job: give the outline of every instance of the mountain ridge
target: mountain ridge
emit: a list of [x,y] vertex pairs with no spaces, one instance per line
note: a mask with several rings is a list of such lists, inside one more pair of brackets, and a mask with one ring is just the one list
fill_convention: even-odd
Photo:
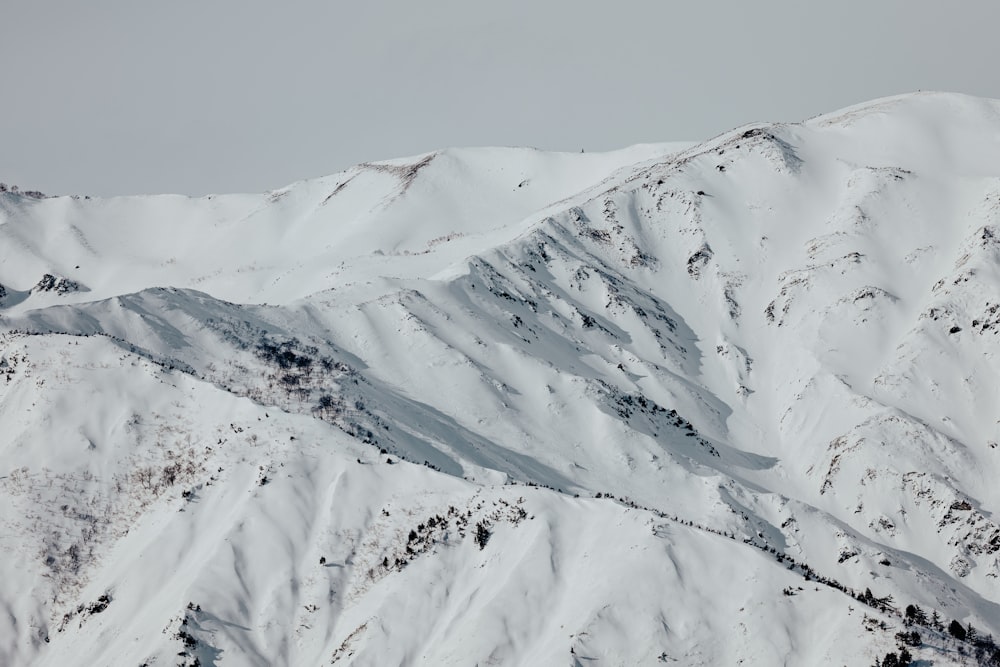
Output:
[[[547,154],[517,149],[455,150],[366,165],[262,195],[39,201],[4,192],[0,222],[4,385],[0,406],[9,433],[0,446],[10,470],[0,490],[19,511],[6,514],[8,567],[35,574],[0,589],[11,619],[0,654],[9,664],[53,664],[78,653],[97,665],[116,656],[184,664],[466,664],[490,660],[505,664],[792,662],[829,665],[871,660],[897,648],[892,632],[909,628],[897,606],[917,605],[991,633],[1000,632],[995,417],[996,234],[1000,203],[1000,103],[943,93],[882,99],[794,124],[752,123],[693,147],[646,145],[611,154]],[[908,650],[932,664],[978,664],[993,651],[918,623],[924,642]],[[621,566],[622,543],[649,555]],[[658,587],[687,601],[678,609],[652,592]],[[595,590],[603,567],[618,573]],[[346,493],[350,510],[329,503]],[[295,518],[283,526],[274,507]]]

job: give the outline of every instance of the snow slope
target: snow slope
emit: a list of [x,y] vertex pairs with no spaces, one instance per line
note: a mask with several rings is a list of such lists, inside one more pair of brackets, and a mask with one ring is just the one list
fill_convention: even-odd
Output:
[[606,154],[547,154],[525,149],[462,149],[367,165],[262,195],[42,199],[0,193],[0,424],[0,554],[0,664],[402,665],[867,664],[898,648],[894,633],[919,629],[922,643],[907,649],[925,665],[980,664],[995,650],[986,642],[960,641],[929,623],[904,624],[908,604],[990,635],[1000,632],[997,345],[1000,322],[1000,102],[928,92],[880,100],[800,123],[747,125],[698,145],[645,145]]

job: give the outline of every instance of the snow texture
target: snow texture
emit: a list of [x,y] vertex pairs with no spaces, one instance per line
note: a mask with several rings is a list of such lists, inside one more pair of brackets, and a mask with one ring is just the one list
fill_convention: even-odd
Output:
[[[1000,102],[925,92],[880,100],[796,124],[751,124],[697,145],[642,145],[607,154],[551,154],[525,149],[462,149],[367,165],[260,195],[151,196],[102,199],[0,195],[0,665],[867,665],[900,648],[898,633],[917,631],[921,639],[907,649],[920,665],[988,664],[1000,626],[1000,419]],[[980,639],[956,638],[945,629],[954,618]]]

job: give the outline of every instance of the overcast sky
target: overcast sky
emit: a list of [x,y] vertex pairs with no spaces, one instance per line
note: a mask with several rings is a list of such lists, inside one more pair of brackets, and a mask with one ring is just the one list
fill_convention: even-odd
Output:
[[0,180],[55,194],[94,194],[255,192],[338,171],[358,162],[410,155],[448,146],[526,145],[555,150],[605,150],[643,142],[705,139],[749,121],[795,121],[876,97],[918,90],[947,90],[1000,99],[1000,2],[920,0],[757,1],[583,0],[356,0],[352,2],[300,0],[4,0],[0,21],[0,123]]

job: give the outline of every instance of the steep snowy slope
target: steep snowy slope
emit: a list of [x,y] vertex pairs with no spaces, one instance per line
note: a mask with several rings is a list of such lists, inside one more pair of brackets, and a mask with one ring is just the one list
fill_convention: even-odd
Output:
[[866,664],[898,648],[894,633],[919,629],[921,641],[907,650],[927,664],[980,664],[995,651],[991,641],[960,640],[905,611],[910,604],[986,634],[1000,632],[1000,523],[996,335],[1000,322],[1000,103],[943,93],[884,99],[794,125],[748,125],[696,146],[649,145],[601,155],[472,148],[365,166],[263,195],[38,200],[0,193],[2,479],[0,662],[15,664],[325,664]]

